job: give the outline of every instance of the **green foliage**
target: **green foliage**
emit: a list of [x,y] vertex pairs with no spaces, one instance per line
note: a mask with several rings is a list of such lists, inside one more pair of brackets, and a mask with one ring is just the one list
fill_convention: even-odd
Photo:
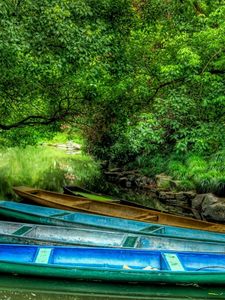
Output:
[[119,80],[115,80],[108,91],[104,90],[104,97],[98,112],[93,114],[90,123],[91,130],[88,131],[89,148],[95,155],[115,163],[124,164],[142,156],[154,156],[160,151],[167,155],[171,153],[185,155],[191,151],[203,155],[209,155],[225,147],[224,137],[225,125],[225,102],[224,93],[225,89],[224,48],[225,26],[224,27],[225,5],[224,1],[185,1],[181,2],[176,0],[168,1],[151,0],[147,2],[139,1],[133,1],[133,7],[136,17],[129,33],[129,37],[124,44],[123,62],[126,61],[126,73],[122,73]]
[[174,189],[178,191],[181,190],[195,190],[199,193],[203,193],[212,192],[219,196],[225,196],[225,151],[223,150],[215,153],[215,154],[205,157],[195,153],[190,153],[185,155],[176,153],[166,153],[168,154],[159,153],[152,156],[148,155],[139,157],[133,162],[128,164],[128,167],[132,169],[139,169],[140,172],[145,175],[154,178],[156,174],[164,173],[170,176],[175,180],[180,181]]
[[46,128],[35,128],[27,127],[22,129],[20,128],[15,128],[11,130],[8,132],[3,132],[1,136],[2,140],[2,142],[1,146],[4,147],[15,147],[19,146],[21,147],[25,147],[28,145],[35,145],[41,143],[43,140],[52,138],[54,134],[54,131],[50,129],[49,127],[47,131]]
[[168,163],[168,157],[164,156],[166,155],[160,154],[159,153],[153,156],[145,155],[138,156],[134,163],[133,162],[128,164],[129,168],[134,168],[134,169],[138,168],[143,174],[149,177],[153,177],[157,174],[159,174],[165,171],[166,168]]
[[189,187],[195,188],[199,193],[203,193],[210,192],[214,193],[219,196],[225,196],[225,169],[224,165],[225,161],[225,151],[221,151],[209,157],[205,158],[201,156],[194,154],[190,154],[186,156],[181,160],[177,162],[173,160],[170,161],[167,167],[167,172],[175,178],[178,179],[183,179],[183,182],[181,182],[180,187],[181,189],[185,188],[184,183],[188,183]]
[[[56,143],[67,143],[68,141],[72,141],[79,144],[83,145],[84,141],[80,130],[78,129],[80,128],[72,127],[67,124],[63,124],[60,129],[60,131],[53,132],[51,138],[45,138],[45,141],[51,144],[51,143],[55,144]],[[42,140],[43,142],[43,139]]]
[[[220,191],[224,185],[224,172],[219,170],[212,155],[223,150],[225,146],[225,57],[224,53],[225,37],[225,2],[220,0],[189,0],[185,1],[173,0],[168,1],[106,0],[95,1],[47,0],[40,1],[28,0],[21,1],[7,0],[0,3],[0,106],[0,133],[11,128],[31,125],[56,123],[56,128],[60,129],[60,124],[70,121],[72,125],[79,123],[86,141],[86,150],[99,159],[108,161],[114,164],[123,164],[138,165],[146,173],[153,174],[166,167],[176,177],[184,180],[184,185],[191,181],[200,189],[205,190],[208,185],[211,190]],[[7,135],[1,133],[1,142],[6,145],[36,143],[45,137],[45,131],[25,129],[24,131],[14,130]],[[210,158],[212,170],[209,171],[207,158]],[[186,159],[191,153],[196,153],[195,158]],[[206,167],[203,161],[207,161]]]
[[100,174],[100,169],[98,163],[93,161],[90,157],[83,155],[68,155],[58,150],[44,147],[28,147],[24,148],[10,148],[0,152],[0,196],[10,198],[15,196],[11,187],[16,186],[25,185],[58,191],[62,191],[62,186],[71,184],[83,185],[87,182],[94,184],[95,181],[99,180]]
[[1,111],[0,116],[0,127],[4,130],[15,126],[19,126],[60,121],[66,118],[74,119],[88,110],[94,101],[99,102],[106,93],[112,83],[124,68],[123,47],[122,35],[124,42],[133,22],[133,12],[130,0],[111,1],[102,0],[97,3],[91,0],[82,1],[52,0],[37,1],[31,0],[18,1],[8,0],[0,3],[0,57],[1,61],[0,98]]
[[111,148],[111,158],[110,156],[111,161],[124,164],[128,163],[141,154],[146,155],[155,151],[163,142],[162,135],[163,137],[163,131],[161,128],[157,128],[158,124],[157,120],[152,115],[148,114],[143,114],[139,116],[135,123],[129,123],[126,129],[126,131],[122,131],[115,144]]

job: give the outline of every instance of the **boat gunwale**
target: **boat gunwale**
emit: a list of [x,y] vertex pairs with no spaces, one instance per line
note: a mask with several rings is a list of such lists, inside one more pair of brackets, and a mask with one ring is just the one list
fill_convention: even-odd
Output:
[[[6,261],[0,259],[0,264],[6,264],[28,266],[50,268],[66,270],[72,270],[72,271],[77,269],[79,270],[92,271],[107,271],[115,273],[119,273],[132,274],[132,273],[139,274],[139,273],[144,274],[172,274],[176,275],[177,274],[184,275],[188,274],[189,275],[204,275],[215,274],[224,275],[225,277],[225,270],[223,271],[197,271],[199,270],[191,271],[186,271],[158,270],[154,270],[132,269],[119,269],[103,267],[99,267],[71,266],[59,265],[48,263],[42,263],[26,262],[28,263],[22,262]],[[144,251],[148,252],[149,250],[138,249],[138,251]],[[51,248],[50,246],[40,246],[42,247]],[[78,247],[80,248],[84,248],[86,249],[88,247]],[[130,250],[132,251],[134,249],[127,249],[125,250]],[[111,251],[115,248],[110,248]],[[217,254],[221,254],[219,253],[214,253]]]

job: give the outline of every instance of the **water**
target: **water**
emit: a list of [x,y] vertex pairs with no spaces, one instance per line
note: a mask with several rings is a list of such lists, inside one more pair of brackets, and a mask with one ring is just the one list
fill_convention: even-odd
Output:
[[100,299],[111,300],[118,299],[122,300],[133,299],[151,299],[160,300],[173,299],[180,300],[191,299],[195,300],[210,299],[225,299],[225,287],[209,287],[187,286],[179,286],[157,285],[152,286],[148,285],[144,285],[112,283],[91,282],[79,281],[53,280],[49,279],[3,275],[1,273],[0,282],[0,300],[57,300],[61,299],[66,300],[95,300]]

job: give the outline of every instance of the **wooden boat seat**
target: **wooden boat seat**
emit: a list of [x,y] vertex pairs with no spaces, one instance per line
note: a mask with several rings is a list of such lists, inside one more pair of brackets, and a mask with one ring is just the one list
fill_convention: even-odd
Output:
[[148,216],[141,219],[143,220],[147,220],[145,221],[149,220],[152,221],[150,220],[154,221],[158,221],[158,216],[154,215],[156,216]]
[[91,201],[87,200],[88,201],[85,200],[81,200],[83,201],[77,202],[71,206],[75,208],[78,206],[81,207],[88,207],[90,205]]
[[148,220],[157,221],[158,220],[158,216],[156,215],[142,214],[143,215],[138,215],[137,218],[141,220]]

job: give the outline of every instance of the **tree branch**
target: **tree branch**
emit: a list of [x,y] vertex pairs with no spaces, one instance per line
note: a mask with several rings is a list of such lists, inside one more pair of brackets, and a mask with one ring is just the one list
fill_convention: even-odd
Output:
[[160,90],[165,87],[169,85],[175,84],[175,83],[184,81],[184,78],[177,78],[179,79],[175,79],[171,81],[160,84],[156,89],[154,93],[151,98],[152,99],[154,99],[159,91]]
[[220,49],[214,53],[207,62],[203,68],[201,72],[201,74],[203,74],[208,66],[215,57],[219,54],[221,53],[219,52],[221,52],[225,49]]
[[75,112],[74,111],[70,111],[67,109],[68,110],[55,111],[53,115],[48,117],[49,116],[32,115],[25,118],[17,122],[9,124],[1,124],[0,122],[0,129],[5,131],[9,130],[13,128],[17,128],[21,127],[37,125],[49,125],[63,120],[70,115],[71,116],[75,114]]

